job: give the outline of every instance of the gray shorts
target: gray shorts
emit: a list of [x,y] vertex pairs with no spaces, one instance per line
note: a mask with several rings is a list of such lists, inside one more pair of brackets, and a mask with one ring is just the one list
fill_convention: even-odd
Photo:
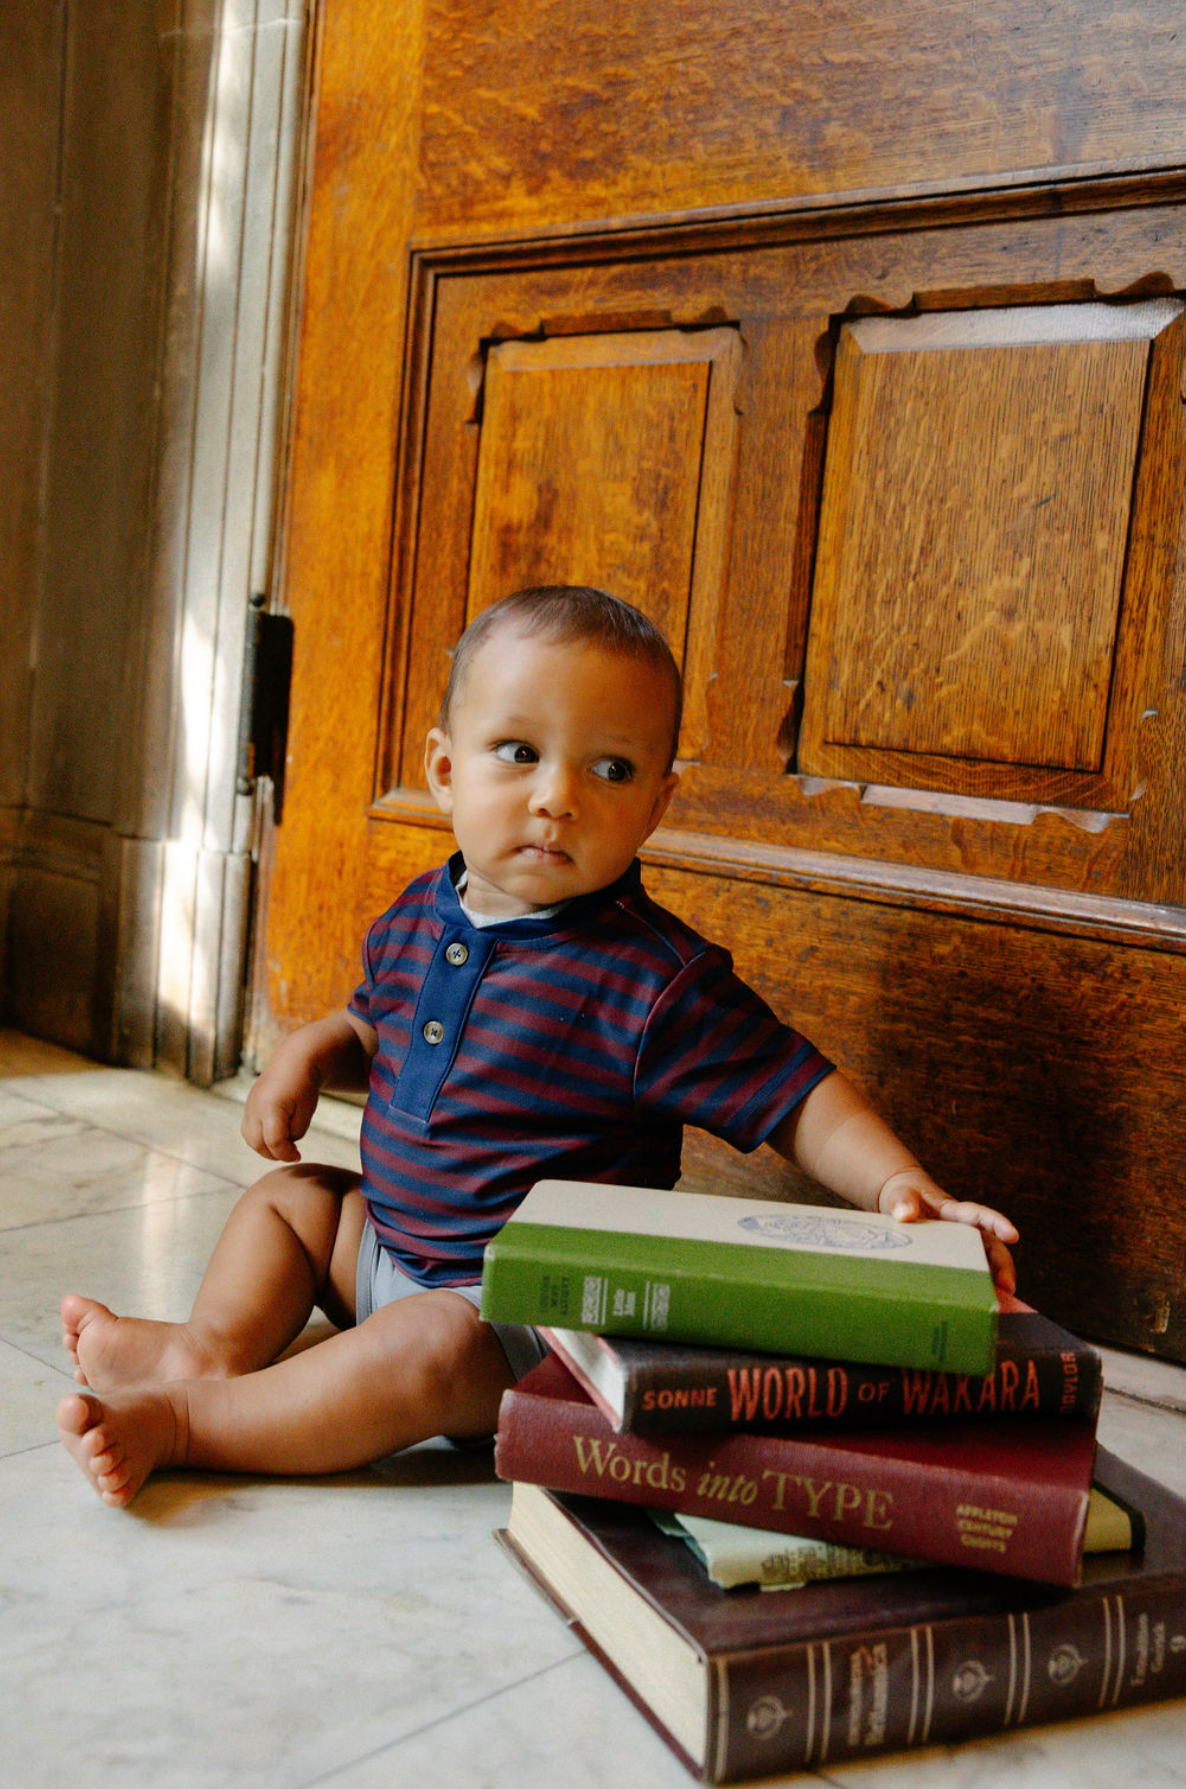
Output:
[[[375,1311],[401,1298],[414,1295],[427,1289],[405,1274],[381,1245],[369,1217],[365,1222],[359,1249],[356,1277],[356,1323],[361,1323]],[[514,1378],[520,1379],[545,1356],[546,1345],[535,1329],[527,1326],[493,1323],[492,1327],[502,1347]],[[476,1308],[480,1307],[481,1285],[463,1285],[444,1288],[464,1298]]]

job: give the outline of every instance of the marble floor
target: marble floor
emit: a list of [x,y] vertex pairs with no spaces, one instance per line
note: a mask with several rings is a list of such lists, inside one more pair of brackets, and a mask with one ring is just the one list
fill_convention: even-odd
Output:
[[[494,1478],[489,1457],[429,1443],[366,1473],[312,1482],[168,1475],[151,1482],[127,1512],[102,1506],[53,1435],[53,1405],[72,1383],[60,1348],[57,1300],[64,1289],[88,1290],[119,1309],[160,1316],[183,1315],[207,1254],[236,1195],[256,1174],[256,1160],[239,1139],[236,1087],[206,1092],[151,1074],[100,1068],[50,1047],[0,1032],[0,1682],[0,1770],[13,1789],[60,1789],[84,1780],[100,1789],[388,1789],[403,1782],[421,1789],[681,1789],[691,1780],[628,1702],[503,1556],[490,1535],[506,1518],[510,1490]],[[1117,1789],[1117,1785],[1186,1785],[1186,1702],[973,1744],[832,1769],[817,1781],[864,1789]],[[1108,1352],[1102,1440],[1175,1487],[1186,1491],[1186,1372]],[[354,1160],[357,1111],[327,1104],[318,1118],[316,1155],[345,1164]]]

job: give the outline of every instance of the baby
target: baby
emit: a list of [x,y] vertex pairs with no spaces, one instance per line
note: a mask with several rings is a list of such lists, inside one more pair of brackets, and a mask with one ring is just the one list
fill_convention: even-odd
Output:
[[[276,1167],[241,1196],[217,1244],[186,1322],[124,1318],[73,1293],[63,1300],[64,1341],[85,1391],[65,1396],[58,1408],[59,1433],[102,1499],[123,1507],[155,1469],[174,1467],[288,1475],[352,1470],[436,1434],[463,1441],[492,1433],[502,1393],[542,1355],[534,1330],[482,1321],[478,1307],[483,1249],[536,1179],[549,1177],[668,1187],[678,1178],[682,1125],[692,1122],[748,1151],[765,1141],[852,1204],[907,1220],[933,1216],[979,1226],[998,1285],[1012,1290],[1014,1225],[992,1208],[947,1197],[850,1082],[734,975],[729,957],[646,897],[636,852],[662,819],[678,780],[673,767],[680,722],[680,675],[662,635],[632,607],[593,589],[564,587],[520,592],[482,613],[458,642],[438,725],[427,735],[427,782],[460,847],[447,865],[416,880],[366,935],[363,980],[348,1009],[304,1027],[283,1042],[247,1097],[243,1137]],[[298,1149],[323,1089],[368,1088],[360,1175],[302,1162]],[[327,1339],[286,1354],[316,1305],[337,1328]]]

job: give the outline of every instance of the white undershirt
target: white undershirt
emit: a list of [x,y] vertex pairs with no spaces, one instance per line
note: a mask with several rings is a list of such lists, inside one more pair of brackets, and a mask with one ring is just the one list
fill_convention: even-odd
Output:
[[454,887],[464,914],[475,929],[484,929],[503,924],[511,923],[518,918],[547,919],[559,914],[569,903],[566,899],[553,905],[532,910],[529,914],[517,916],[506,916],[488,915],[476,912],[466,903],[464,896],[468,881],[468,872],[463,870],[462,875]]

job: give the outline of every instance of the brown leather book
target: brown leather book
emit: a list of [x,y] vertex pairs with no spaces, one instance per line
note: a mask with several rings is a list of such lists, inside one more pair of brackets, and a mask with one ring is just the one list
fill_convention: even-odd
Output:
[[1086,1561],[1080,1587],[1064,1592],[984,1572],[944,1568],[810,1584],[787,1594],[714,1586],[684,1544],[659,1532],[644,1510],[604,1499],[572,1497],[517,1482],[509,1526],[499,1537],[694,1774],[714,1782],[800,1769],[824,1770],[842,1760],[961,1740],[1186,1695],[1186,1501],[1100,1448],[1096,1481],[1106,1493],[1140,1512],[1145,1526],[1144,1551],[1094,1555]]

